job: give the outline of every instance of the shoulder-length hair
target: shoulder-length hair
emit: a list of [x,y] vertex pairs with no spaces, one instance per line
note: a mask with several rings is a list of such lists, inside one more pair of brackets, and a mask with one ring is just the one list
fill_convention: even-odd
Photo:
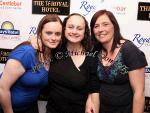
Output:
[[94,45],[101,44],[99,46],[105,50],[106,52],[106,49],[102,47],[102,44],[96,40],[96,39],[93,29],[98,18],[99,17],[105,14],[106,14],[112,23],[114,27],[114,38],[113,43],[111,48],[111,52],[113,52],[119,43],[120,46],[120,40],[123,39],[123,38],[120,32],[120,28],[118,23],[113,13],[104,9],[105,10],[100,10],[95,13],[92,18],[90,24],[91,30],[91,34],[92,40]]

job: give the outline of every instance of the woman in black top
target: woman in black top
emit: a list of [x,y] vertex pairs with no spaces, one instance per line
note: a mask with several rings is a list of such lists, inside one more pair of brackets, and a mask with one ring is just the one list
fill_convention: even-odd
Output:
[[120,29],[118,23],[113,14],[109,11],[104,10],[100,10],[94,14],[91,20],[90,27],[91,25],[91,34],[97,46],[97,47],[94,48],[99,51],[98,58],[99,61],[97,73],[98,73],[99,79],[101,81],[100,90],[100,113],[143,113],[144,111],[144,76],[145,72],[144,68],[147,64],[144,53],[137,48],[131,41],[123,39],[123,38],[120,33]]
[[[97,69],[97,61],[94,55],[94,52],[93,54],[88,52],[90,41],[90,37],[88,24],[84,17],[79,14],[74,13],[65,18],[63,24],[65,30],[64,31],[64,38],[62,48],[55,53],[55,55],[56,61],[54,61],[50,68],[49,75],[49,97],[47,107],[47,113],[85,113],[85,109],[86,107],[86,112],[91,113],[98,113],[99,109],[99,81],[96,73]],[[86,106],[86,101],[87,103],[88,109]],[[91,106],[89,108],[89,102]],[[93,105],[98,105],[96,106]]]

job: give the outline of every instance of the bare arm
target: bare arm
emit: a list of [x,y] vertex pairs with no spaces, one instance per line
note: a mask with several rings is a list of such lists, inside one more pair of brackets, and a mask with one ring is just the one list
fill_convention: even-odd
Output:
[[99,93],[92,93],[91,95],[91,99],[95,107],[95,113],[99,113],[100,104]]
[[99,100],[100,101],[99,97],[99,93],[93,93],[89,95],[87,100],[86,105],[85,113],[99,113],[100,104]]
[[11,97],[10,90],[11,87],[17,80],[25,71],[24,67],[22,65],[19,61],[13,59],[9,59],[6,64],[1,78],[0,81],[0,103],[4,112],[5,113],[13,113],[11,101]]
[[130,81],[133,91],[133,113],[142,113],[144,112],[145,98],[144,91],[145,81],[144,77],[145,79],[145,69],[143,68],[139,68],[141,69],[132,70],[134,71],[129,71],[129,77]]
[[[36,37],[30,37],[28,40],[35,49],[39,49],[38,48],[37,42],[41,45],[41,41]],[[37,40],[37,39],[38,39],[39,40]]]

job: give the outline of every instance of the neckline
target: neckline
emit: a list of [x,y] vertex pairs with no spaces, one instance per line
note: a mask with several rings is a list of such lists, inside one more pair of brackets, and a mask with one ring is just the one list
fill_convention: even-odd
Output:
[[[123,42],[119,50],[111,64],[107,66],[108,65],[105,66],[103,65],[102,60],[100,60],[100,62],[102,66],[102,67],[106,68],[104,69],[107,70],[116,62],[119,55],[122,50],[123,47],[127,41],[126,39],[124,43]],[[101,59],[103,59],[101,57],[100,55],[100,59]],[[102,53],[101,51],[100,54]]]
[[84,64],[86,60],[87,56],[86,58],[86,55],[82,63],[79,67],[76,66],[71,56],[69,57],[71,62],[72,62],[73,66],[77,71],[81,72],[81,68]]

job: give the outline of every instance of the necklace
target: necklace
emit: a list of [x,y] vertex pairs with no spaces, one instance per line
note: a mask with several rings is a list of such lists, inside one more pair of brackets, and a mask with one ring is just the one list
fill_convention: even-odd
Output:
[[51,62],[51,58],[46,60],[42,62],[40,62],[44,65],[49,65]]
[[51,57],[50,59],[46,60],[43,62],[42,63],[46,70],[49,70],[51,61]]

